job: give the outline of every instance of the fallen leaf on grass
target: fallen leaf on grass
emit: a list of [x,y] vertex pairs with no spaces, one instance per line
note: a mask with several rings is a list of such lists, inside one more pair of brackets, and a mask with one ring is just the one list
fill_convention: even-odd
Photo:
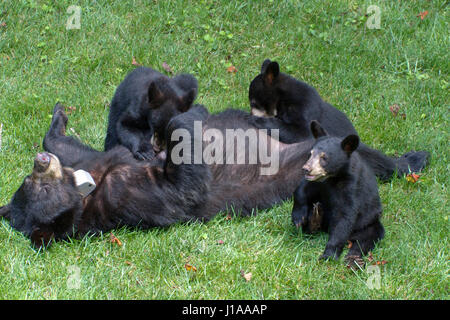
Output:
[[196,272],[197,270],[197,268],[187,263],[186,262],[184,266],[187,271],[192,271]]
[[223,240],[219,240],[218,239],[217,244],[221,245],[225,243],[224,242]]
[[233,66],[229,66],[227,69],[227,72],[230,73],[236,73],[237,71],[236,67],[232,65]]
[[7,26],[6,22],[1,22],[0,25],[0,27],[6,27]]
[[394,104],[390,106],[389,107],[389,108],[394,117],[397,116],[400,109],[400,106],[398,104]]
[[226,221],[228,221],[232,219],[231,215],[228,214],[225,218]]
[[134,56],[132,59],[132,65],[137,66],[141,66],[141,64],[139,64],[136,60]]
[[411,173],[406,176],[406,180],[411,183],[416,183],[420,177],[421,176],[414,173]]
[[173,74],[173,71],[171,67],[165,62],[162,63],[162,68],[167,72],[171,74]]
[[252,273],[251,272],[247,273],[246,274],[244,270],[240,270],[240,273],[243,278],[248,282],[250,281],[252,277]]
[[367,257],[369,262],[372,262],[373,261],[373,257],[372,252],[370,252],[368,253],[368,257]]
[[353,243],[351,242],[353,241],[347,240],[347,247],[348,249],[352,248]]
[[424,19],[428,14],[428,10],[427,10],[425,11],[424,11],[418,14],[418,15],[416,16],[421,18],[421,20],[425,20]]
[[70,106],[68,106],[66,111],[66,115],[67,113],[68,115],[72,114],[72,112],[76,111],[76,107]]
[[122,242],[112,233],[110,233],[110,242],[113,243],[117,244],[118,246],[122,246]]

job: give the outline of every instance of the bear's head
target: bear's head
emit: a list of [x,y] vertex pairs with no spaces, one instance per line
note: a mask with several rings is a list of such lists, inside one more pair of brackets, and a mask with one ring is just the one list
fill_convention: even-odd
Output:
[[343,139],[328,136],[327,132],[323,129],[317,121],[313,120],[311,123],[311,131],[316,141],[312,148],[310,157],[303,167],[305,174],[305,179],[312,181],[323,181],[330,177],[338,176],[346,171],[348,167],[352,153],[359,146],[359,137],[356,135],[350,135]]
[[37,154],[34,163],[34,168],[32,174],[26,177],[9,204],[0,208],[0,216],[8,219],[12,227],[18,230],[30,238],[35,247],[48,246],[52,239],[63,239],[73,235],[76,222],[80,219],[82,212],[82,196],[78,190],[75,181],[72,168],[62,168],[59,160],[55,155],[45,152]]
[[252,80],[249,89],[249,98],[251,109],[251,113],[256,116],[263,117],[271,117],[277,115],[277,106],[280,94],[277,91],[276,83],[277,83],[280,72],[279,66],[277,62],[273,62],[267,58],[263,63],[261,69],[261,73]]
[[156,149],[162,148],[165,144],[163,140],[164,136],[164,131],[169,121],[178,114],[188,111],[192,105],[197,95],[198,84],[196,78],[188,74],[181,74],[173,78],[163,77],[159,78],[157,81],[153,81],[149,84],[148,93],[148,102],[150,109],[150,113],[149,117],[150,121],[150,125],[153,130],[152,143]]

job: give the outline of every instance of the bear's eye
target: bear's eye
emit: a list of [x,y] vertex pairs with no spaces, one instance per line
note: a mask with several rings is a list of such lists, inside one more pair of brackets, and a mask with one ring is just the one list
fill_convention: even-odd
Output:
[[320,156],[321,159],[325,162],[329,161],[328,160],[328,156],[324,153],[323,152]]

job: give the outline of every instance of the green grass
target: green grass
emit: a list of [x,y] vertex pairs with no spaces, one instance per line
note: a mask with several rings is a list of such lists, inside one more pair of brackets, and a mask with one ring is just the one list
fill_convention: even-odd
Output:
[[[97,148],[102,148],[107,123],[108,105],[118,84],[133,67],[132,60],[163,71],[161,63],[166,62],[176,72],[190,72],[199,79],[199,101],[213,113],[231,106],[248,110],[248,86],[266,57],[280,62],[282,70],[315,86],[324,99],[347,113],[365,142],[391,155],[415,149],[431,151],[431,162],[415,185],[399,178],[380,186],[386,235],[373,252],[374,261],[387,260],[387,264],[380,266],[381,288],[372,290],[365,284],[370,276],[366,271],[351,272],[342,262],[318,262],[327,240],[327,235],[306,236],[296,232],[290,222],[291,200],[250,218],[225,219],[225,212],[206,224],[178,224],[166,229],[143,231],[120,229],[113,232],[124,244],[120,247],[109,242],[109,234],[54,244],[49,250],[38,252],[31,248],[29,240],[11,228],[6,221],[0,221],[0,299],[388,299],[449,299],[449,223],[448,219],[449,149],[449,11],[447,1],[118,1],[71,1],[5,0],[0,5],[0,40],[0,122],[3,126],[0,160],[0,204],[6,204],[31,169],[34,155],[42,149],[42,139],[50,123],[49,114],[57,101],[76,108],[69,117],[69,124],[83,141]],[[66,30],[67,9],[72,4],[82,7],[81,30]],[[366,9],[373,3],[381,9],[381,26],[379,30],[366,28]],[[74,277],[73,266],[80,269],[80,289],[69,289],[67,281]],[[398,103],[406,118],[392,116],[388,106]],[[253,275],[249,283],[240,275],[241,269]],[[238,69],[236,74],[226,73],[230,63]],[[186,263],[198,268],[196,272],[185,270]],[[426,10],[430,13],[422,20],[416,15]]]

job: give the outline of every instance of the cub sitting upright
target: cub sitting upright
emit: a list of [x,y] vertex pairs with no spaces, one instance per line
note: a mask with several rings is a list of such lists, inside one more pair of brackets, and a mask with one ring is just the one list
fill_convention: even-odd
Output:
[[347,240],[353,241],[346,258],[347,262],[352,266],[356,263],[362,265],[362,255],[373,249],[376,242],[384,237],[384,229],[380,221],[382,209],[375,176],[371,169],[361,159],[357,151],[353,152],[358,147],[359,139],[357,135],[350,135],[345,138],[330,137],[317,121],[312,121],[310,127],[316,141],[312,149],[310,158],[303,167],[306,176],[294,193],[294,205],[292,215],[293,223],[307,232],[311,230],[310,222],[316,210],[315,206],[320,203],[322,213],[320,229],[329,233],[329,239],[321,259],[333,258],[337,260],[342,252]]
[[138,67],[129,74],[118,87],[111,103],[108,124],[107,135],[105,141],[105,152],[117,145],[122,145],[128,148],[137,160],[152,159],[155,155],[151,141],[152,140],[159,144],[164,137],[164,129],[171,118],[189,109],[196,97],[198,87],[197,80],[190,74],[181,74],[170,78],[150,68],[144,67]]

